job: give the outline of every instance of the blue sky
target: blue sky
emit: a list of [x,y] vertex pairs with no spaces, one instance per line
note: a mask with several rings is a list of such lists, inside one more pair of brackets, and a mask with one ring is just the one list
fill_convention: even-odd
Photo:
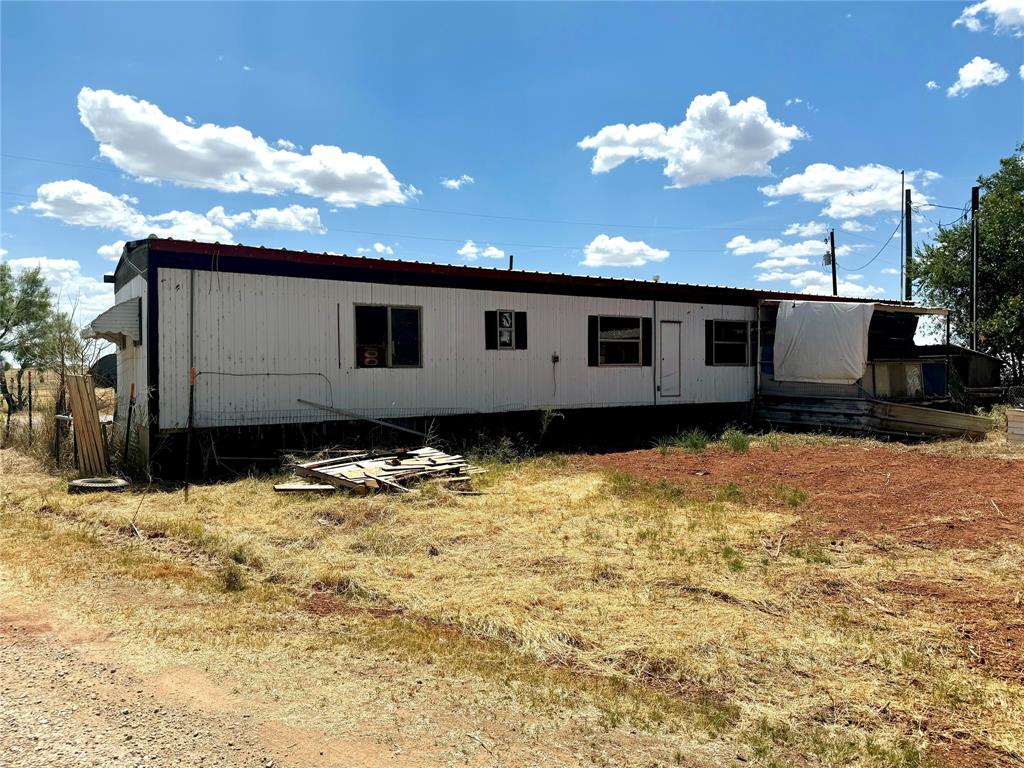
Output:
[[[899,169],[910,172],[916,200],[957,207],[968,201],[971,184],[1024,139],[1024,0],[987,0],[981,3],[548,4],[2,3],[2,245],[15,269],[39,263],[65,299],[77,298],[83,322],[113,298],[99,278],[113,267],[114,243],[154,232],[219,241],[502,267],[510,252],[523,269],[810,291],[831,288],[821,262],[826,230],[835,226],[844,294],[895,297],[898,291],[899,235],[864,269],[894,229],[899,203]],[[925,208],[914,228],[919,239],[959,214],[946,208]]]

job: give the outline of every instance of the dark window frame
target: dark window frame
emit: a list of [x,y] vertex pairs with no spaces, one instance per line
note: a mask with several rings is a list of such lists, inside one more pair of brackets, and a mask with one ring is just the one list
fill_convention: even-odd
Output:
[[[484,310],[485,323],[484,346],[486,350],[501,351],[526,351],[528,344],[528,333],[527,312],[513,309],[499,309],[495,310]],[[499,341],[502,330],[511,330],[511,344],[500,344]],[[501,314],[511,315],[511,326],[503,329],[501,325]]]
[[[423,369],[423,307],[416,305],[364,303],[355,303],[353,307],[353,333],[355,360],[355,368],[363,370],[384,369]],[[358,323],[357,319],[359,308],[385,308],[387,321],[385,346],[386,354],[385,365],[371,366],[361,365],[359,352],[360,346],[358,335]],[[393,313],[395,309],[402,310],[412,310],[416,311],[417,347],[417,364],[397,364],[393,363],[394,343],[392,328],[393,324]]]
[[[706,365],[716,367],[749,367],[755,365],[756,352],[751,351],[756,344],[756,324],[746,320],[716,319],[706,320],[705,331],[708,336],[706,340]],[[744,326],[744,337],[742,341],[718,340],[716,328],[719,325]],[[744,362],[718,362],[718,346],[742,347],[744,351]]]
[[[597,333],[598,356],[597,367],[622,367],[626,368],[643,367],[644,356],[643,351],[644,324],[642,316],[626,315],[606,315],[598,314]],[[637,352],[637,363],[602,363],[600,351],[602,343],[627,344],[635,344]],[[605,319],[628,320],[635,320],[637,325],[637,339],[603,339],[601,323]]]
[[[502,309],[496,310],[496,349],[500,351],[514,351],[517,349],[516,342],[516,314],[514,310]],[[511,320],[510,334],[510,343],[506,345],[502,345],[501,336],[502,327],[501,322],[502,313],[510,316]]]

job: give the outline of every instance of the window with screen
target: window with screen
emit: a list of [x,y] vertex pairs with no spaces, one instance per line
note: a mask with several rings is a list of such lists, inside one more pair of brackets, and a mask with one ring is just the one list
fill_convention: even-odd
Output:
[[651,318],[630,316],[600,316],[589,316],[588,340],[589,346],[589,365],[594,366],[650,366],[652,362],[652,347]]
[[355,306],[356,367],[361,368],[416,367],[421,366],[421,309],[417,307],[408,307],[369,305]]
[[741,321],[707,320],[706,325],[706,364],[718,366],[745,366],[754,364],[754,357],[751,353],[752,345],[756,346],[756,338],[752,338],[750,323]]
[[527,348],[527,324],[526,313],[512,310],[485,311],[485,348],[499,350],[523,350]]

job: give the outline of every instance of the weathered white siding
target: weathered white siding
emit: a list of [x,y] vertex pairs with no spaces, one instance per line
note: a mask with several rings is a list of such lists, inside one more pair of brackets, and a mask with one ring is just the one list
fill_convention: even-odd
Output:
[[135,387],[136,403],[132,418],[135,435],[133,442],[137,439],[142,455],[148,455],[148,373],[145,340],[148,326],[148,308],[146,298],[146,281],[143,276],[137,275],[115,292],[115,303],[141,297],[141,331],[143,343],[136,344],[129,340],[125,347],[117,349],[117,367],[116,418],[119,424],[124,424],[127,414],[132,383]]
[[754,398],[755,380],[755,366],[709,366],[705,364],[705,320],[727,320],[756,321],[756,308],[730,305],[657,302],[656,326],[663,321],[680,321],[682,354],[681,359],[681,397],[659,398],[659,403],[722,403],[750,401]]
[[[348,282],[161,268],[158,272],[160,428],[180,428],[187,425],[189,368],[196,369],[195,422],[196,427],[320,420],[331,416],[296,402],[301,398],[377,417],[511,411],[546,407],[568,408],[655,404],[658,350],[652,367],[589,367],[586,319],[595,314],[653,317],[655,335],[661,319],[682,320],[682,396],[664,402],[738,402],[753,398],[754,368],[710,368],[704,365],[704,319],[754,319],[754,308]],[[422,306],[422,368],[365,369],[355,368],[354,304]],[[528,350],[485,350],[485,311],[499,309],[525,311],[528,316]]]

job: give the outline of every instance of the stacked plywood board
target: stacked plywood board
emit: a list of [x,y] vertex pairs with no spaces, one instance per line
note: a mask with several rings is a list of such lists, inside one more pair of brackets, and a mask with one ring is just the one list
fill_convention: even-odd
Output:
[[383,455],[364,453],[311,462],[296,464],[293,468],[298,480],[275,485],[275,490],[281,492],[302,492],[346,490],[359,495],[383,491],[407,492],[410,485],[430,479],[450,483],[466,482],[474,475],[486,471],[470,464],[461,455],[449,455],[432,448],[426,447]]
[[1014,444],[1024,444],[1024,409],[1007,409],[1007,438],[1009,443]]

